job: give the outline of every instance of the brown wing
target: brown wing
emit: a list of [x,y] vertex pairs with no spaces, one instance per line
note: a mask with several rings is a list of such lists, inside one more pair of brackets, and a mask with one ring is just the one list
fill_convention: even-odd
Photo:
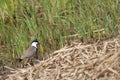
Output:
[[32,46],[30,46],[24,53],[21,57],[21,59],[28,58],[34,56],[36,53],[36,48]]

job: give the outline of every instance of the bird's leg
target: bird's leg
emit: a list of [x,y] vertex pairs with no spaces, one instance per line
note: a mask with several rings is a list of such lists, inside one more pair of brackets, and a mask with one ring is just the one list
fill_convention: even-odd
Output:
[[30,65],[28,64],[29,60],[28,58],[24,61],[24,65],[22,66],[27,67],[25,66]]
[[33,61],[31,58],[29,62],[31,66],[34,66]]

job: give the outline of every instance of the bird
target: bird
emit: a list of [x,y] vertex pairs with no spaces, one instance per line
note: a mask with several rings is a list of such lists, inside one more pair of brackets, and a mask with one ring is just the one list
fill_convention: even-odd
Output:
[[17,59],[20,63],[23,59],[30,58],[36,55],[38,50],[38,45],[39,43],[37,39],[34,40],[30,43],[32,44],[26,49],[28,50],[25,50],[23,54],[22,54],[20,58]]

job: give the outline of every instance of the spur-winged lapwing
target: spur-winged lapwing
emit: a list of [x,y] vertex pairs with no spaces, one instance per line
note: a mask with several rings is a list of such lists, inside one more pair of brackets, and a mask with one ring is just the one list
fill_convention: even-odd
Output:
[[38,46],[39,43],[37,39],[33,40],[31,44],[28,48],[18,60],[20,63],[23,59],[27,58],[30,58],[36,55],[37,54]]

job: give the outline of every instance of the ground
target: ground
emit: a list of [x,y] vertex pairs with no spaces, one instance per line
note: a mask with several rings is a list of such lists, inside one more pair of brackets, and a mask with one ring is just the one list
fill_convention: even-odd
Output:
[[86,44],[75,42],[74,42],[69,46],[65,46],[65,47],[53,52],[48,59],[41,61],[37,64],[33,66],[21,69],[13,69],[8,67],[11,73],[12,74],[7,74],[3,76],[0,76],[1,80],[120,80],[120,35],[118,35],[118,36],[108,40],[103,41],[99,41],[95,43],[91,44]]

